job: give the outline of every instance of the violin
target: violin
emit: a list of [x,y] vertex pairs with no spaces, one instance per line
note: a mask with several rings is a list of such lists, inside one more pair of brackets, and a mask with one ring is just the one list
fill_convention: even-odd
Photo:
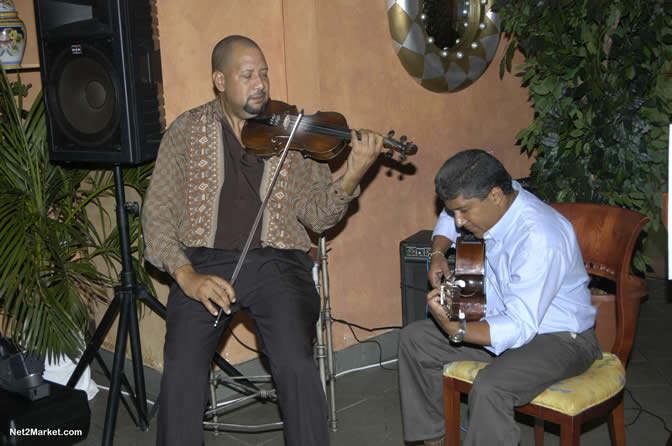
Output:
[[[454,274],[441,284],[441,303],[446,309],[447,314],[450,320],[459,320],[462,313],[466,321],[478,321],[485,316],[486,302],[483,279],[484,273],[484,261],[485,245],[484,241],[468,235],[464,235],[456,241],[456,257]],[[452,305],[448,306],[444,303],[445,296],[450,296]]]
[[[351,137],[351,131],[348,127],[344,116],[336,112],[318,112],[312,115],[305,115],[301,121],[289,149],[300,151],[304,157],[308,157],[322,161],[329,160],[337,156],[349,144]],[[280,101],[270,100],[264,110],[260,115],[247,120],[241,132],[241,139],[244,147],[249,151],[259,156],[268,156],[279,155],[285,147],[287,140],[299,113],[296,107]],[[388,148],[387,156],[392,157],[394,151],[398,152],[400,160],[404,161],[408,155],[414,155],[417,151],[417,146],[404,136],[397,140],[393,139],[394,131],[391,130],[384,138],[383,143],[384,147]]]

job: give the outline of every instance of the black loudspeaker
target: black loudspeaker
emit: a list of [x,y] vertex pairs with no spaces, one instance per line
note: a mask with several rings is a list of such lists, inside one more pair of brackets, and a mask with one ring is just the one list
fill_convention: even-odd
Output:
[[152,12],[152,0],[34,0],[43,90],[47,114],[50,157],[52,161],[112,164],[138,164],[155,158],[165,125],[161,85],[161,72],[158,34]]
[[[428,280],[427,257],[431,251],[432,230],[422,230],[400,242],[401,289],[402,305],[402,323],[405,327],[408,323],[427,318],[426,297],[430,287]],[[455,252],[452,248],[447,254],[450,268],[454,268],[455,258]]]

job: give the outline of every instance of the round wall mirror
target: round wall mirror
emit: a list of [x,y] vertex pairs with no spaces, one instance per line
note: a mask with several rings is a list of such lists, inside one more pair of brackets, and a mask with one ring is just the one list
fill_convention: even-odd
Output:
[[388,0],[388,16],[391,35],[399,58],[406,71],[426,89],[436,92],[451,92],[458,91],[472,84],[483,74],[495,55],[500,39],[500,16],[491,10],[494,0]]

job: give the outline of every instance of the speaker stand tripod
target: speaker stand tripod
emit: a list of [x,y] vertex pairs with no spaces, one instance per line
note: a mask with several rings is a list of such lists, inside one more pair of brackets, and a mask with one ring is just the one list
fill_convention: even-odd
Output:
[[[110,389],[107,403],[102,446],[112,445],[120,397],[137,426],[144,431],[148,429],[149,422],[156,412],[157,404],[148,414],[137,310],[137,301],[142,302],[164,319],[166,315],[165,306],[149,293],[145,285],[137,283],[132,261],[129,232],[128,213],[138,214],[137,203],[125,203],[124,185],[120,165],[115,165],[114,172],[116,203],[116,213],[120,242],[122,269],[120,275],[120,284],[114,288],[114,297],[68,382],[68,386],[74,387],[85,369],[95,357],[110,381]],[[119,318],[113,364],[111,373],[100,356],[99,349],[118,314]],[[130,337],[130,341],[135,387],[135,393],[123,371],[127,341]],[[122,383],[134,404],[137,416],[135,417],[128,403],[121,393]]]

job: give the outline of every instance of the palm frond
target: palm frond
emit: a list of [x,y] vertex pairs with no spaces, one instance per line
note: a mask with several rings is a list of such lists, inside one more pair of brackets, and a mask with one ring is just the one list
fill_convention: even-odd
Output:
[[80,199],[78,191],[85,173],[65,169],[49,162],[44,104],[40,93],[29,111],[23,111],[22,92],[15,98],[13,87],[3,69],[0,76],[0,281],[0,311],[3,320],[2,331],[24,348],[41,356],[65,353],[71,356],[77,355],[83,346],[83,335],[91,317],[90,306],[93,301],[104,299],[107,276],[97,271],[87,256],[87,251],[92,244],[87,229],[86,217],[74,220],[70,215]]

